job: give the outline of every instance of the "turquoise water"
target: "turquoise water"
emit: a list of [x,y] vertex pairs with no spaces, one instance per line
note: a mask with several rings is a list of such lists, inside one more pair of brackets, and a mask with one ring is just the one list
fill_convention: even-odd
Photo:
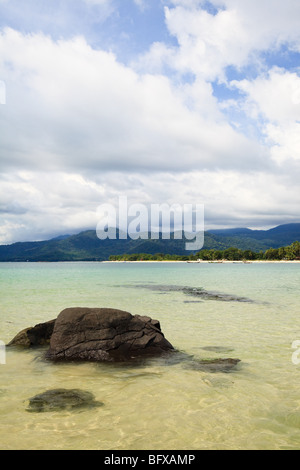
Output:
[[[300,339],[299,304],[300,264],[284,263],[223,264],[161,263],[0,263],[1,310],[0,339],[7,343],[22,329],[56,317],[63,308],[74,306],[119,308],[135,314],[148,315],[160,321],[162,331],[175,348],[191,355],[196,359],[226,357],[241,359],[237,368],[229,373],[215,373],[192,370],[184,362],[171,365],[160,359],[154,359],[137,367],[97,364],[50,364],[43,361],[41,352],[34,350],[23,351],[6,348],[6,364],[0,364],[0,449],[61,449],[148,450],[245,449],[300,449],[300,366],[292,363],[292,342]],[[26,411],[29,398],[48,389],[61,388],[81,388],[92,392],[97,400],[104,402],[103,408],[31,414]],[[234,298],[225,301],[188,294],[180,289],[184,286],[245,298],[252,302],[241,302]]]

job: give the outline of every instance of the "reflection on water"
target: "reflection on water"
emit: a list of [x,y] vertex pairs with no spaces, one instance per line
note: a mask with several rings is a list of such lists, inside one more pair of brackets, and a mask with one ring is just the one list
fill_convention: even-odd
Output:
[[[300,399],[299,390],[300,368],[292,363],[292,342],[300,338],[299,311],[299,265],[253,265],[155,264],[53,263],[24,264],[3,263],[0,267],[1,313],[0,339],[7,343],[22,329],[53,318],[66,307],[74,306],[118,308],[157,319],[166,337],[178,350],[167,357],[145,360],[131,364],[48,363],[43,360],[43,350],[7,349],[6,364],[0,366],[0,444],[2,449],[188,449],[298,449],[300,445]],[[30,413],[26,411],[30,398],[48,390],[61,388],[85,390],[104,406],[94,408],[51,410],[46,413]],[[188,299],[180,286],[193,286],[197,291],[216,292],[242,299],[253,299],[253,302],[222,301],[212,298]],[[206,361],[212,363],[218,359],[238,359],[242,361],[228,371],[199,367]],[[161,297],[158,286],[179,286]]]

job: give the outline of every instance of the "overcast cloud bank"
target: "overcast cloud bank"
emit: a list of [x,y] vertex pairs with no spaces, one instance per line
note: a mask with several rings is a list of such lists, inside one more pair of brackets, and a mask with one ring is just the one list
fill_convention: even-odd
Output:
[[[241,226],[258,228],[299,221],[300,194],[299,189],[300,133],[300,1],[214,0],[207,2],[197,0],[147,1],[127,0],[127,14],[122,9],[120,0],[76,0],[72,5],[66,0],[56,1],[56,9],[39,0],[34,10],[32,1],[26,2],[23,18],[19,14],[20,0],[2,1],[0,5],[0,79],[6,86],[6,102],[0,106],[0,144],[1,158],[0,191],[0,243],[41,239],[86,228],[96,228],[98,206],[104,203],[115,204],[120,195],[125,195],[131,203],[204,204],[206,228]],[[161,18],[161,23],[151,23],[154,14]],[[149,17],[148,29],[141,31],[139,23],[146,24]]]

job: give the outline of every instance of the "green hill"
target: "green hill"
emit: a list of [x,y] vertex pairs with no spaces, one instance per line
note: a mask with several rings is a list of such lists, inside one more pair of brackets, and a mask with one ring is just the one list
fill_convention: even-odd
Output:
[[[116,239],[99,240],[94,229],[69,236],[61,236],[51,240],[36,242],[20,242],[9,245],[0,245],[0,261],[101,261],[108,260],[110,255],[115,255],[139,253],[154,254],[159,253],[175,255],[188,255],[192,253],[185,250],[185,239],[176,240],[172,234],[170,240],[150,240],[133,240],[129,238],[124,240]],[[238,229],[218,230],[205,232],[203,249],[223,250],[234,247],[244,250],[249,250],[257,252],[292,244],[295,240],[300,240],[300,224],[287,224],[265,231],[260,231],[245,229]]]
[[[79,233],[79,234],[41,242],[20,242],[9,245],[4,245],[0,246],[0,261],[101,261],[108,260],[110,255],[115,255],[140,252],[152,254],[159,252],[183,255],[187,253],[185,249],[185,240],[176,240],[172,236],[170,240],[141,240],[133,240],[129,238],[124,240],[118,238],[115,240],[106,239],[101,241],[96,235],[96,231],[91,230]],[[208,237],[209,246],[212,247],[219,244],[214,239],[214,234]]]

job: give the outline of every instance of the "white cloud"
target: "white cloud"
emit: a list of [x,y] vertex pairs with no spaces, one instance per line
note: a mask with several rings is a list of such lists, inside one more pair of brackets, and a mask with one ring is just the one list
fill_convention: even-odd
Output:
[[294,0],[287,0],[283,2],[280,0],[254,0],[209,0],[209,3],[205,0],[170,0],[170,3],[177,7],[191,10],[195,13],[206,7],[208,3],[215,7],[216,11],[215,16],[225,11],[236,16],[245,29],[245,33],[248,37],[253,32],[252,43],[255,49],[259,43],[262,49],[271,42],[275,40],[276,44],[287,41],[296,42],[300,37],[298,22],[300,11],[300,3]]
[[191,90],[182,95],[183,89],[175,89],[166,77],[146,74],[139,75],[128,67],[120,64],[112,54],[92,49],[83,38],[56,42],[40,34],[25,36],[8,28],[0,37],[0,72],[7,84],[10,105],[5,108],[2,124],[4,131],[0,138],[1,144],[7,149],[3,165],[56,169],[65,169],[87,171],[120,169],[127,170],[138,169],[151,170],[170,169],[174,171],[211,168],[254,167],[258,165],[263,150],[255,143],[240,135],[229,126],[218,111],[210,87],[194,84],[202,92],[201,105],[195,100],[194,110],[186,106],[186,99],[192,96]]
[[272,45],[276,46],[282,43],[288,42],[293,43],[299,43],[300,37],[299,25],[298,21],[300,13],[300,5],[298,1],[292,0],[287,0],[283,2],[280,0],[272,0],[272,3],[268,0],[236,0],[212,0],[212,3],[223,6],[230,11],[237,11],[242,23],[246,29],[248,36],[253,35],[252,40],[253,47],[263,49]]
[[139,65],[143,64],[147,65],[151,64],[154,70],[166,64],[182,74],[191,73],[210,81],[219,80],[226,81],[225,70],[229,65],[238,69],[254,63],[258,66],[263,66],[261,52],[278,49],[283,45],[295,50],[300,48],[300,32],[299,28],[300,2],[289,0],[285,2],[278,0],[222,0],[211,0],[210,4],[216,8],[215,12],[206,11],[204,7],[207,2],[199,0],[174,0],[171,7],[165,7],[166,23],[170,33],[178,40],[178,47],[167,47],[163,44],[155,43],[150,50],[144,57],[140,59]]
[[142,173],[125,174],[121,172],[111,172],[89,179],[77,174],[40,172],[20,172],[14,175],[4,175],[1,179],[0,190],[1,214],[0,243],[9,243],[15,241],[37,240],[50,238],[60,234],[74,233],[81,229],[95,229],[98,222],[98,206],[104,203],[113,204],[117,209],[120,195],[127,196],[129,205],[136,203],[150,204],[154,203],[205,204],[205,229],[221,226],[271,227],[284,222],[294,221],[300,204],[300,195],[298,189],[298,181],[286,181],[283,175],[273,175],[258,171],[248,174],[242,174],[236,171],[202,171],[174,173],[154,173],[146,175]]
[[187,9],[179,6],[174,9],[166,9],[166,19],[169,30],[177,38],[179,45],[177,52],[172,54],[170,61],[176,70],[180,70],[183,73],[192,72],[198,77],[203,77],[208,80],[214,80],[221,76],[224,68],[228,65],[233,64],[237,66],[245,65],[249,51],[248,42],[248,38],[246,33],[236,11],[221,10],[217,15],[212,15],[203,10],[195,10]]
[[300,161],[300,99],[298,103],[298,95],[300,95],[300,77],[295,73],[290,72],[277,68],[273,68],[268,74],[260,77],[252,81],[249,80],[235,81],[231,84],[241,90],[245,95],[243,106],[245,112],[252,118],[263,119],[262,130],[270,147],[270,152],[273,159],[279,165],[283,164],[287,161]]
[[[5,231],[0,242],[22,240],[43,239],[60,234],[64,229],[68,233],[78,229],[92,228],[96,226],[96,206],[104,201],[104,193],[105,183],[99,184],[85,178],[78,174],[70,174],[59,172],[29,171],[21,171],[13,175],[9,174],[2,175],[0,189],[1,225],[5,225]],[[109,190],[105,196],[109,194]]]
[[275,162],[276,162],[280,165],[290,164],[294,161],[300,163],[300,122],[294,122],[285,125],[275,126],[277,125],[268,124],[266,127],[266,133],[267,137],[271,144],[271,155]]
[[298,96],[300,96],[300,77],[297,73],[288,71],[275,67],[266,74],[252,81],[248,80],[234,81],[230,83],[245,93],[247,97],[246,103],[251,107],[251,104],[256,106],[256,115],[261,114],[270,121],[276,123],[283,123],[289,121],[295,121],[300,120],[300,99],[298,102]]

